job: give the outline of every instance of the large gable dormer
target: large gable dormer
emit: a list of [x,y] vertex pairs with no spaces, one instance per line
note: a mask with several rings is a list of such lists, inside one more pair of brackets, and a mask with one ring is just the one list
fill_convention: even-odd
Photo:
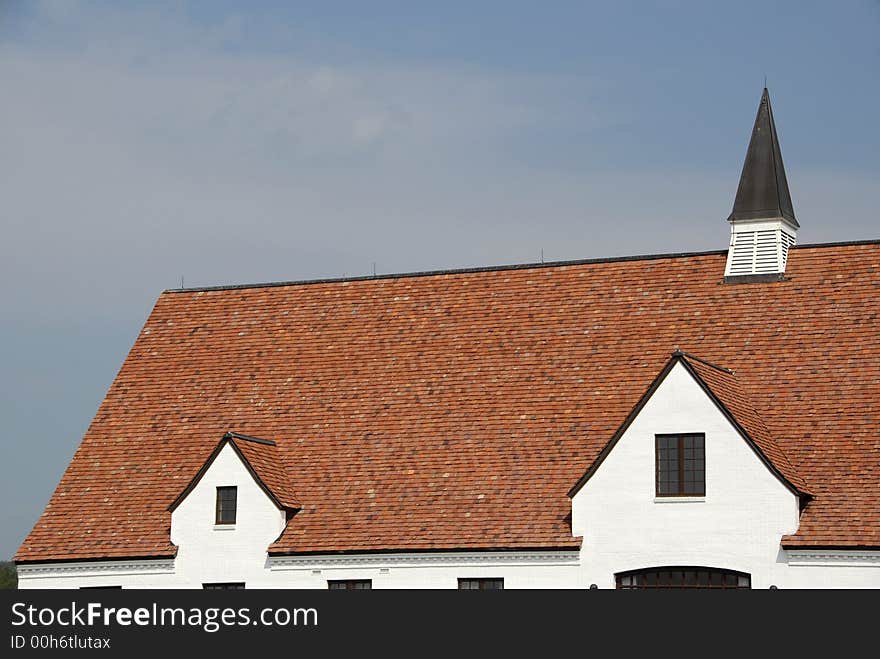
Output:
[[[811,493],[806,483],[773,438],[762,419],[739,386],[734,371],[675,349],[670,359],[585,473],[570,491],[568,496],[575,496],[592,476],[665,382],[670,373],[678,367],[689,375],[735,431],[747,444],[764,465],[784,484],[799,497],[809,498]],[[660,425],[674,430],[687,424],[689,409],[681,409],[682,401],[676,401],[679,418],[670,411],[672,427],[667,419]],[[677,431],[670,434],[692,434],[699,435],[704,433],[682,433]]]
[[802,502],[809,498],[808,488],[738,386],[735,373],[676,351],[570,494],[572,498],[572,533],[583,536],[584,557],[592,570],[608,575],[662,565],[695,565],[737,570],[756,564],[773,564],[783,538],[797,530]]

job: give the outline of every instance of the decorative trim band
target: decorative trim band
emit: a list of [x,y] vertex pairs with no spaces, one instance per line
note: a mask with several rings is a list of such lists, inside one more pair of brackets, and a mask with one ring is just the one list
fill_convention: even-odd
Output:
[[345,567],[416,567],[439,566],[510,566],[523,565],[576,566],[580,564],[580,551],[557,551],[552,552],[468,552],[421,553],[401,554],[395,553],[377,554],[323,555],[293,556],[270,556],[268,563],[269,569],[274,571]]
[[135,575],[174,574],[174,558],[162,560],[138,561],[94,561],[79,563],[44,563],[36,565],[30,565],[26,564],[17,566],[18,578],[45,578],[108,575]]
[[835,550],[800,550],[788,549],[788,566],[821,566],[844,567],[880,567],[880,551],[857,551]]

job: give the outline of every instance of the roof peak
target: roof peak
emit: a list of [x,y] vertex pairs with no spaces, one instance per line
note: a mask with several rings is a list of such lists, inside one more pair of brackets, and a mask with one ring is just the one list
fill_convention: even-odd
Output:
[[734,375],[736,371],[716,364],[697,356],[679,349],[675,349],[672,354],[672,358],[683,358],[698,362],[712,368],[730,375]]
[[237,439],[250,442],[272,446],[276,446],[276,441],[269,439],[261,438],[231,431],[227,431],[222,438],[224,440]]
[[761,96],[732,211],[728,218],[730,222],[746,220],[774,219],[783,218],[795,228],[800,227],[795,216],[785,172],[768,90],[765,85]]

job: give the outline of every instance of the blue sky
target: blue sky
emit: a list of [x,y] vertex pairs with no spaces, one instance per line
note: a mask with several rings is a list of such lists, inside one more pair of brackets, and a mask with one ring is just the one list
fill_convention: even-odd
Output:
[[0,558],[11,556],[45,505],[158,294],[181,283],[200,285],[352,275],[403,271],[537,261],[543,248],[547,260],[726,248],[728,215],[765,75],[768,82],[803,243],[879,238],[880,154],[880,2],[375,2],[138,2],[0,1],[0,200],[0,416],[4,429],[0,484],[5,505],[0,512]]

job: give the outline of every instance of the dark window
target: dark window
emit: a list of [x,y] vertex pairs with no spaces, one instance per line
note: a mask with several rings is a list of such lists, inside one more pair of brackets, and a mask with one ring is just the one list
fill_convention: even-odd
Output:
[[749,574],[715,568],[697,567],[661,567],[623,573],[616,575],[617,589],[747,589],[751,587]]
[[215,523],[219,525],[222,524],[236,524],[237,500],[237,487],[233,486],[227,486],[225,487],[217,487],[216,510],[216,516]]
[[656,496],[700,496],[705,494],[705,434],[682,434],[680,435],[656,435]]
[[216,589],[217,590],[230,590],[245,589],[245,582],[227,582],[225,583],[203,583],[203,589],[208,590]]
[[458,580],[458,590],[502,590],[504,587],[504,582],[503,578],[482,578],[478,579],[460,578]]
[[370,579],[362,579],[360,580],[328,580],[328,590],[372,590],[372,583]]

